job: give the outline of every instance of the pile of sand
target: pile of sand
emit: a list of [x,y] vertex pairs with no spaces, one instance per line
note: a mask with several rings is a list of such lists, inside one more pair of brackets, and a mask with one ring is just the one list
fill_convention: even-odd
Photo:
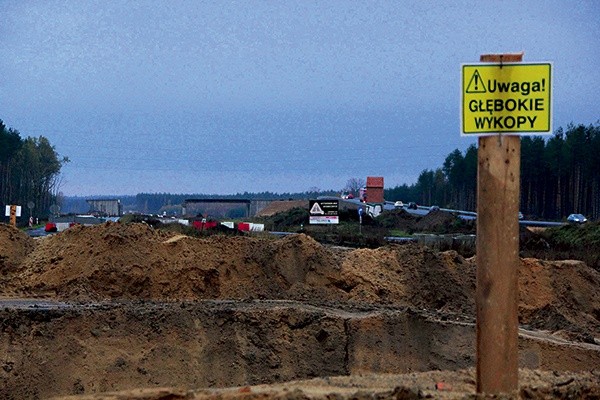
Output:
[[288,211],[294,208],[303,208],[308,209],[309,203],[307,200],[289,200],[285,201],[273,201],[268,204],[265,208],[259,211],[256,215],[258,217],[267,217],[272,216],[278,213]]
[[473,265],[454,252],[440,254],[416,245],[383,247],[375,250],[366,249],[335,251],[323,246],[308,236],[301,234],[288,236],[282,239],[232,236],[214,236],[206,238],[197,238],[161,232],[145,224],[108,223],[91,227],[78,226],[44,239],[22,264],[22,271],[13,281],[29,293],[46,294],[64,299],[142,299],[163,300],[204,299],[287,299],[320,302],[348,301],[358,303],[397,304],[458,312],[472,313],[473,307],[469,298],[474,289]]
[[521,259],[521,266],[519,270],[519,291],[520,295],[519,312],[519,322],[534,329],[547,330],[557,333],[568,339],[594,343],[594,338],[600,339],[600,294],[597,290],[600,286],[600,274],[582,262],[573,260],[557,261],[545,261],[529,258]]
[[[448,384],[445,398],[474,398],[474,372],[430,371],[463,369],[474,365],[474,327],[462,322],[475,320],[475,258],[464,258],[454,251],[438,252],[414,243],[389,245],[376,249],[349,249],[324,246],[302,233],[279,239],[267,236],[216,236],[197,238],[156,230],[145,224],[108,223],[91,227],[78,226],[34,242],[16,229],[0,227],[0,239],[3,274],[0,295],[40,296],[69,301],[82,300],[86,305],[43,304],[5,298],[1,319],[0,398],[47,398],[53,395],[90,394],[90,398],[307,398],[319,393],[316,398],[416,398],[425,395],[442,398],[436,383]],[[561,371],[585,371],[598,365],[598,346],[561,340],[597,343],[600,338],[600,273],[579,261],[542,261],[522,258],[519,270],[519,321],[523,327],[555,333],[521,331],[519,342],[520,365],[537,369],[522,375],[520,394],[525,398],[598,398],[598,372],[564,375]],[[328,385],[339,383],[328,392],[311,392],[311,382],[287,383],[269,394],[250,384],[280,382],[319,376]],[[241,386],[232,391],[201,391],[121,392],[113,396],[93,393],[140,388],[166,387],[184,388]],[[396,373],[427,370],[426,375],[406,374],[407,380],[383,386],[386,375],[374,375],[362,383],[357,380],[371,372]],[[195,301],[204,300],[245,300],[264,299],[269,301]],[[103,299],[119,301],[96,304],[86,303]]]
[[420,232],[428,232],[449,231],[451,226],[457,222],[458,217],[448,212],[443,211],[439,210],[432,210],[425,215],[417,221],[414,227],[414,230]]
[[[21,247],[10,256],[14,272],[4,291],[12,290],[65,299],[91,300],[112,299],[184,300],[205,299],[289,299],[316,303],[339,302],[358,304],[396,305],[459,314],[467,318],[474,318],[475,274],[475,258],[466,259],[453,251],[439,253],[414,244],[386,246],[378,249],[336,250],[323,246],[306,235],[291,235],[282,239],[249,237],[214,236],[201,239],[157,231],[145,224],[108,223],[91,227],[79,226],[43,239],[33,251],[31,241],[15,233],[14,247]],[[600,337],[600,274],[581,262],[523,259],[519,271],[520,297],[520,322],[533,328],[564,332],[568,338],[593,342],[594,337]],[[13,266],[21,259],[19,270]]]
[[416,221],[420,218],[409,213],[403,209],[393,209],[395,210],[384,211],[377,219],[378,223],[387,228],[391,228],[405,231],[409,232],[413,232]]
[[216,236],[202,239],[158,231],[145,224],[130,224],[109,223],[90,227],[76,226],[62,233],[45,238],[23,263],[23,270],[13,281],[29,293],[44,293],[61,298],[92,299],[214,299],[283,298],[299,284],[320,287],[328,285],[326,275],[336,266],[335,257],[308,236],[294,236],[281,240],[244,237]]
[[0,224],[0,280],[4,276],[14,273],[27,255],[32,252],[35,246],[34,240],[24,233],[11,225]]

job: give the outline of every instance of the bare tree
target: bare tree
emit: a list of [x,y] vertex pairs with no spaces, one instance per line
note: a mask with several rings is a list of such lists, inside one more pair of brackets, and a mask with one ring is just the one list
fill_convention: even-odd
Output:
[[366,183],[364,179],[360,178],[350,178],[347,182],[345,187],[344,187],[343,191],[350,193],[351,193],[355,196],[359,195],[359,190],[364,187],[365,187]]

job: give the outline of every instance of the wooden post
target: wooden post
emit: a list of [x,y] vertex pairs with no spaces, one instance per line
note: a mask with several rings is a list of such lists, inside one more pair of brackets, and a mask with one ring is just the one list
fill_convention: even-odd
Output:
[[[518,220],[520,185],[520,136],[508,135],[479,137],[478,162],[477,213],[477,232],[476,247],[477,261],[476,286],[477,340],[477,393],[498,394],[503,393],[516,395],[518,388],[518,302],[519,228]],[[522,61],[523,52],[519,54],[481,55],[481,62],[509,62]]]
[[16,227],[16,216],[17,206],[13,205],[11,205],[10,208],[10,225],[13,225],[11,226]]

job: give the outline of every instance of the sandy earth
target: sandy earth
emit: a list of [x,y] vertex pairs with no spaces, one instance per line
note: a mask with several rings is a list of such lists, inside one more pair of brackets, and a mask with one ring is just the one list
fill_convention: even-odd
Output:
[[[0,354],[0,398],[15,399],[76,395],[80,398],[194,399],[199,398],[420,398],[472,398],[474,394],[474,303],[476,258],[464,258],[454,251],[438,252],[412,244],[387,246],[373,250],[324,247],[306,235],[292,235],[285,238],[222,236],[201,239],[157,231],[144,224],[111,223],[92,227],[74,227],[60,234],[34,240],[10,226],[0,225]],[[522,258],[519,272],[520,372],[521,398],[600,398],[600,274],[579,261],[547,261]],[[47,303],[14,302],[17,298],[53,300]]]
[[298,207],[300,208],[304,208],[308,210],[309,204],[308,200],[289,200],[285,201],[274,201],[270,202],[268,206],[259,211],[256,216],[259,217],[265,217],[274,215],[281,212],[290,210],[290,209]]

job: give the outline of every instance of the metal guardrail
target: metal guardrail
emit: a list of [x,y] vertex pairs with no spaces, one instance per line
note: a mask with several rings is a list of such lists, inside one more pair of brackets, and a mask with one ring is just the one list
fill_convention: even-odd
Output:
[[398,243],[407,242],[415,242],[423,244],[446,244],[450,246],[457,244],[470,244],[475,245],[476,236],[471,234],[467,235],[462,234],[460,235],[445,234],[447,235],[425,234],[415,234],[408,237],[400,237],[392,236],[384,237],[385,241]]

